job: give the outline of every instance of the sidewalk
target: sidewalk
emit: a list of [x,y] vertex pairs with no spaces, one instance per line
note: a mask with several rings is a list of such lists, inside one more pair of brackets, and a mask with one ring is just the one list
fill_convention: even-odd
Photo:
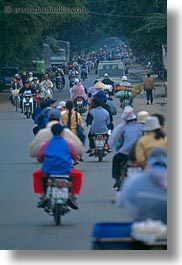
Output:
[[[160,113],[164,115],[166,118],[167,114],[167,100],[165,97],[165,91],[163,83],[163,81],[158,79],[157,75],[150,75],[153,77],[156,90],[153,93],[154,100],[153,105],[146,105],[146,98],[142,91],[141,94],[135,97],[134,102],[134,107],[136,110],[137,111],[146,110],[150,113]],[[143,67],[140,65],[136,64],[132,64],[131,68],[131,74],[129,71],[129,75],[128,78],[135,79],[135,78],[139,80],[140,80],[141,83],[143,83],[149,70],[148,69]]]

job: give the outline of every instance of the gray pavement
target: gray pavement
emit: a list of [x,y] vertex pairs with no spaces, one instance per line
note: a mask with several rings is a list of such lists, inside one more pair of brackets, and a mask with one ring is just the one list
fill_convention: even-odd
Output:
[[[89,157],[84,151],[84,162],[80,162],[78,168],[82,170],[84,175],[83,180],[83,187],[79,199],[80,210],[76,211],[72,211],[64,217],[62,226],[58,227],[55,226],[51,217],[50,217],[40,209],[36,208],[37,197],[32,190],[32,172],[41,166],[35,160],[29,157],[28,146],[33,137],[32,130],[34,125],[32,120],[28,119],[18,111],[15,111],[7,99],[9,94],[6,92],[0,94],[0,169],[1,180],[0,191],[0,207],[1,211],[0,218],[0,249],[29,250],[52,250],[91,250],[91,236],[93,225],[97,222],[107,222],[124,221],[128,220],[127,216],[124,210],[116,207],[111,201],[116,194],[112,188],[113,182],[111,175],[111,164],[113,153],[108,154],[105,158],[103,162],[99,163],[95,157]],[[163,96],[164,91],[161,82],[156,79],[157,89],[154,99],[154,105],[146,105],[145,97],[141,94],[134,99],[134,106],[137,111],[145,109],[151,113],[158,112],[166,116],[167,112],[167,102]],[[58,99],[63,100],[69,99],[69,91],[68,86],[61,92],[56,91],[54,96]],[[146,70],[134,65],[132,69],[135,75],[137,75],[141,78],[145,77]],[[114,118],[115,125],[120,122],[121,110],[119,107],[119,99],[113,98],[118,110],[118,114]],[[86,88],[92,85],[97,76],[91,74],[85,82]],[[87,150],[88,142],[87,140],[85,150]],[[83,122],[86,116],[84,113]]]

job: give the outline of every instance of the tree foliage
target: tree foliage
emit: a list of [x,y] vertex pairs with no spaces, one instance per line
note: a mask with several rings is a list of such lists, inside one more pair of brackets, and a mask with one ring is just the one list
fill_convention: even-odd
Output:
[[[23,0],[1,0],[0,5],[0,65],[20,65],[25,64],[41,53],[42,45],[48,35],[49,41],[53,38],[70,41],[72,51],[87,49],[97,40],[104,37],[117,36],[119,37],[124,36],[129,40],[132,49],[137,53],[148,55],[155,55],[160,52],[159,50],[162,44],[167,42],[167,0],[154,0],[150,1],[146,0],[75,0],[47,0],[43,1],[39,0],[31,0],[27,1]],[[43,13],[16,13],[14,8],[21,7],[56,7],[61,6],[73,8],[87,8],[88,13]],[[4,8],[8,6],[12,8],[12,12],[9,12]]]

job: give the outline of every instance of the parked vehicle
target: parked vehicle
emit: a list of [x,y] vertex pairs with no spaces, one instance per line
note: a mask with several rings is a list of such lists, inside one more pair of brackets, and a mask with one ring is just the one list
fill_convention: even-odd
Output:
[[60,225],[61,223],[61,217],[63,216],[71,210],[68,206],[67,202],[69,195],[69,188],[70,188],[72,184],[69,180],[69,176],[56,176],[52,175],[54,176],[49,176],[47,183],[48,189],[47,187],[47,192],[48,202],[44,209],[49,215],[54,217],[54,221],[56,225]]
[[0,72],[0,91],[4,90],[5,89],[10,88],[12,81],[15,75],[16,74],[20,74],[20,69],[17,67],[1,67]]

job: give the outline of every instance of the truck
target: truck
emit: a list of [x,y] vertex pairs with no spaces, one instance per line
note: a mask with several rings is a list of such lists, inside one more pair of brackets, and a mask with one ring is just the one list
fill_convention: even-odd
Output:
[[125,76],[125,66],[121,60],[111,60],[107,61],[100,61],[98,65],[97,72],[97,79],[98,81],[102,81],[104,78],[104,74],[108,74],[110,79],[116,83],[121,81],[121,78],[124,74]]
[[0,70],[0,92],[1,92],[6,89],[9,89],[13,80],[13,79],[15,75],[16,74],[20,74],[20,70],[19,67],[15,66],[2,66]]
[[44,57],[46,65],[46,68],[50,68],[54,65],[56,66],[60,66],[66,71],[67,71],[70,60],[70,43],[66,41],[61,40],[57,40],[56,39],[54,48],[52,47],[50,43],[45,43],[43,44],[44,48]]
[[37,78],[41,78],[46,72],[46,64],[44,60],[39,58],[35,58],[32,62],[28,64],[23,66],[22,69],[22,71],[24,71],[28,73],[28,72],[32,72],[34,76],[39,77]]

